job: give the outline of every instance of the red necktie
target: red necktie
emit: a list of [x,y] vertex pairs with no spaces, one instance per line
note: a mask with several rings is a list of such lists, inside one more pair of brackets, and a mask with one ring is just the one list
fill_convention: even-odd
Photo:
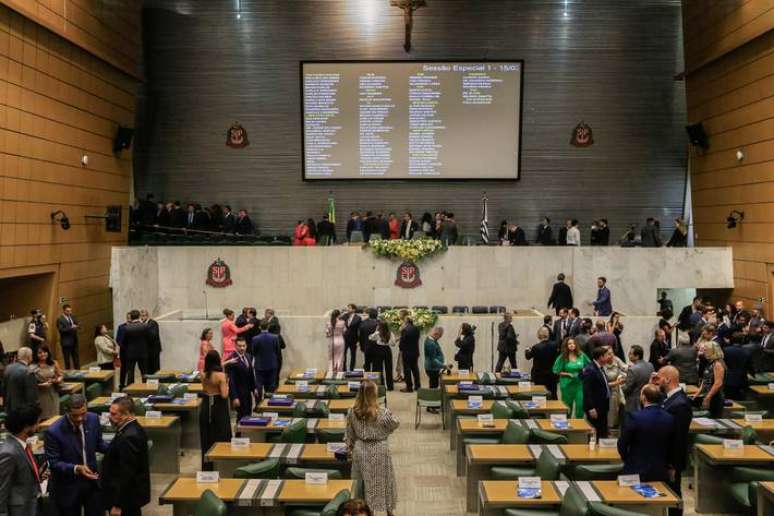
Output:
[[40,483],[40,475],[37,463],[32,452],[32,448],[28,443],[24,449],[33,469],[35,476],[37,482]]

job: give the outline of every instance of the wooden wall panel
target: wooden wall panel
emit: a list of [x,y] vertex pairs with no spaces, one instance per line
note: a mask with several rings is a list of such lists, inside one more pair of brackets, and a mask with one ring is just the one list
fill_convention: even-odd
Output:
[[[774,2],[770,0],[712,2],[696,0],[684,3],[685,46],[687,70],[686,88],[689,122],[702,122],[709,137],[709,150],[693,157],[691,179],[696,241],[699,246],[731,245],[734,249],[734,270],[736,287],[732,295],[755,303],[761,298],[768,298],[769,275],[774,259],[774,32]],[[745,219],[736,229],[727,229],[725,219],[732,210],[744,211]],[[769,317],[774,317],[774,303],[769,299],[767,305]],[[741,150],[745,157],[739,162],[736,157],[737,150]]]
[[[112,320],[111,295],[108,287],[110,246],[126,242],[126,212],[122,233],[105,233],[103,220],[85,220],[86,215],[104,214],[106,205],[128,205],[133,163],[129,152],[115,157],[112,152],[112,142],[118,124],[133,126],[138,80],[114,67],[121,64],[102,60],[113,51],[106,41],[122,45],[122,52],[140,52],[139,25],[106,13],[102,1],[62,0],[58,2],[24,2],[28,4],[43,4],[59,17],[67,1],[67,20],[80,23],[81,30],[91,30],[102,51],[92,50],[88,42],[65,39],[36,17],[31,18],[0,4],[0,276],[22,276],[43,269],[56,271],[54,293],[50,305],[43,307],[53,320],[59,313],[59,298],[66,298],[82,321],[82,357],[93,358],[92,332],[95,324]],[[60,208],[70,217],[71,227],[67,232],[51,222],[49,214]],[[81,155],[89,154],[89,166],[81,166]],[[109,37],[108,27],[114,27],[115,38]],[[16,314],[24,314],[30,307],[22,307]],[[120,7],[132,2],[110,2]]]
[[[145,2],[144,25],[147,83],[141,93],[135,156],[135,187],[138,194],[155,193],[157,197],[246,207],[264,233],[290,233],[295,220],[323,215],[329,190],[334,192],[340,222],[354,209],[421,212],[448,209],[454,211],[462,233],[478,238],[483,190],[488,194],[491,233],[504,218],[521,223],[531,241],[542,215],[551,216],[556,228],[565,217],[578,217],[587,240],[591,221],[603,217],[609,218],[614,241],[632,223],[643,224],[647,216],[658,216],[668,239],[675,216],[682,212],[685,183],[686,150],[684,82],[672,79],[682,69],[680,1],[662,0],[564,2],[559,0],[437,0],[416,12],[412,54],[403,53],[403,15],[385,0],[243,0],[239,3],[208,0],[174,1],[156,0]],[[522,179],[517,182],[302,182],[299,60],[489,59],[525,59],[522,164]],[[226,129],[237,119],[248,131],[251,145],[239,151],[224,146]],[[568,145],[573,127],[583,119],[594,129],[595,145],[584,150]]]

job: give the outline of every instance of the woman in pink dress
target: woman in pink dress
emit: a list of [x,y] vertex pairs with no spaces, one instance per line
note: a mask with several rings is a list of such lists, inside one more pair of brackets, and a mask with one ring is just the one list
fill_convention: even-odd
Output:
[[330,339],[329,356],[329,368],[336,372],[340,372],[345,370],[344,365],[344,360],[345,342],[343,337],[346,326],[344,319],[340,318],[341,312],[336,309],[331,312],[331,318],[326,327],[326,336]]
[[221,322],[222,346],[222,356],[225,357],[229,356],[236,351],[235,342],[237,335],[253,328],[253,324],[248,324],[238,328],[234,322],[235,315],[233,311],[227,308],[222,311],[225,317]]
[[202,372],[204,371],[204,366],[205,358],[208,352],[214,350],[214,349],[211,343],[214,333],[211,328],[205,328],[202,332],[200,339],[200,344],[199,355],[197,363],[197,371]]

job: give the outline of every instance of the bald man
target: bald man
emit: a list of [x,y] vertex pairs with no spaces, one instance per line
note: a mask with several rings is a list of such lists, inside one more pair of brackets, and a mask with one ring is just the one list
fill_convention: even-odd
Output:
[[618,440],[618,451],[624,463],[623,474],[629,475],[638,474],[642,482],[661,481],[668,482],[670,465],[673,461],[674,451],[673,441],[674,431],[674,417],[661,407],[662,396],[658,385],[648,384],[642,388],[640,395],[641,410],[627,415]]
[[[673,454],[669,470],[669,485],[677,495],[681,497],[681,480],[682,472],[686,467],[689,444],[689,429],[692,419],[692,409],[690,400],[680,386],[680,379],[678,370],[673,366],[669,365],[661,368],[655,376],[655,381],[659,386],[666,398],[662,404],[663,408],[674,417],[674,424],[673,441],[674,447]],[[671,516],[678,516],[682,514],[682,509],[675,508],[668,511]]]

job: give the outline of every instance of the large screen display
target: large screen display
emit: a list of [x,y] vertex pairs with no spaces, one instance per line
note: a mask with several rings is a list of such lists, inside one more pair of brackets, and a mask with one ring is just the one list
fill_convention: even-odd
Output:
[[305,180],[410,179],[446,180],[519,179],[523,65],[522,61],[444,62],[369,62],[301,62],[303,134],[303,176]]

